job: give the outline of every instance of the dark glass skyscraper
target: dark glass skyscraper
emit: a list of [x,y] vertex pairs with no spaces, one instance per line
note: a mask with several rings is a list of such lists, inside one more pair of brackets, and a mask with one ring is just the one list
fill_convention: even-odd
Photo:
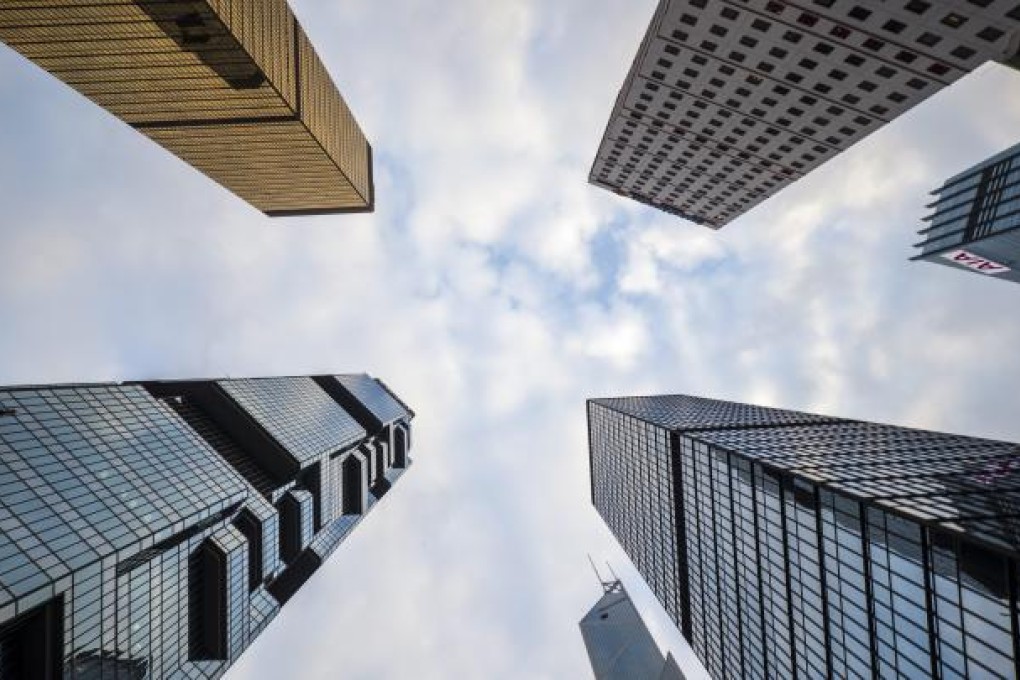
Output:
[[68,0],[4,0],[0,5],[0,40],[269,216],[372,211],[374,207],[372,149],[286,0],[103,0],[97,3]]
[[1012,0],[707,0],[661,0],[616,101],[588,178],[594,184],[710,228],[718,229],[990,59],[1017,66],[1020,43],[1020,4]]
[[949,179],[935,192],[937,200],[928,206],[935,211],[924,220],[929,224],[919,232],[925,240],[916,245],[922,252],[913,258],[1020,283],[1020,143]]
[[365,375],[347,375],[0,388],[0,679],[75,680],[220,677],[408,468],[412,412],[379,381]]
[[1018,676],[1018,559],[1020,555],[1020,452],[1015,444],[677,395],[589,400],[588,408],[593,503],[714,678],[1013,678]]

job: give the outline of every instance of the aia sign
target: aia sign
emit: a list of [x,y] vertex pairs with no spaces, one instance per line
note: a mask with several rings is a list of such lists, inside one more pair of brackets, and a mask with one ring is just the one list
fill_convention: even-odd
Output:
[[942,255],[942,257],[955,263],[975,270],[985,274],[992,275],[1003,273],[1011,271],[1009,267],[967,251],[960,249]]

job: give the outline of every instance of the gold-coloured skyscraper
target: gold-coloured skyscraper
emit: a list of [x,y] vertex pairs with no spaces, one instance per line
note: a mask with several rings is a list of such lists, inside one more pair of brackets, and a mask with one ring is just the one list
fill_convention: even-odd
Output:
[[90,4],[77,0],[4,0],[0,5],[0,40],[270,216],[372,211],[374,204],[371,147],[285,0],[106,0]]

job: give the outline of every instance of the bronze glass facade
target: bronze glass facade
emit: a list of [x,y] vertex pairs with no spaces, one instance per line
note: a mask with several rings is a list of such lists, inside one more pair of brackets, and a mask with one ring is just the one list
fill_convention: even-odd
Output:
[[1020,639],[1020,481],[1015,444],[684,396],[591,399],[588,408],[593,504],[714,678],[1018,678]]
[[374,206],[371,147],[285,0],[106,0],[94,4],[68,0],[8,0],[0,5],[0,40],[265,213],[271,216],[371,211]]
[[[99,678],[220,677],[408,468],[411,412],[370,376],[359,375],[0,388],[0,677],[27,680],[91,680]],[[363,410],[382,415],[366,427],[331,396],[328,387],[356,381],[377,395]]]

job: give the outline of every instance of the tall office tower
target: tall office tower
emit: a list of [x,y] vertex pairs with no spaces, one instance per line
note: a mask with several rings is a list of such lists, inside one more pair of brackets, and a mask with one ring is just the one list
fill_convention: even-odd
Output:
[[269,216],[372,211],[374,204],[371,147],[285,0],[171,0],[106,0],[97,3],[68,0],[5,0],[0,5],[0,40]]
[[671,654],[664,658],[619,579],[602,583],[604,594],[579,623],[580,628],[596,680],[685,680],[683,675]]
[[0,388],[0,678],[26,680],[75,680],[164,678],[211,678],[220,677],[408,468],[412,412],[380,382],[365,375],[346,375]]
[[708,227],[719,228],[986,61],[1013,61],[1020,50],[1020,7],[1015,0],[804,0],[662,0],[618,97],[589,176],[589,182]]
[[930,224],[919,232],[925,239],[916,246],[922,251],[912,259],[936,263],[1020,283],[1020,143],[972,168],[951,178],[936,192],[937,200],[928,206],[935,212],[924,220]]
[[658,396],[589,400],[588,408],[593,503],[714,678],[1017,678],[1019,561],[1020,549],[1020,449],[1014,444],[684,396]]

